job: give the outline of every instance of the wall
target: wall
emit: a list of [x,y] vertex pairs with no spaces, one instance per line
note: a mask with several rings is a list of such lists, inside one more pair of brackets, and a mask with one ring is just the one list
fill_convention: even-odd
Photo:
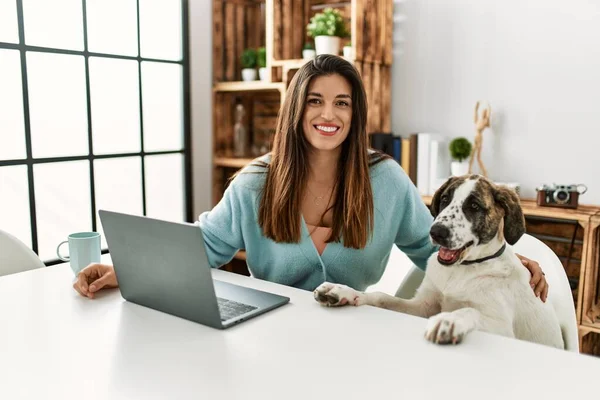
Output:
[[395,48],[392,89],[393,133],[404,135],[421,131],[438,132],[450,137],[465,136],[472,139],[474,134],[473,110],[476,99],[489,100],[492,106],[492,129],[484,132],[484,162],[493,179],[501,181],[517,181],[521,183],[524,197],[534,197],[536,186],[545,183],[586,183],[590,191],[580,198],[582,203],[600,204],[600,14],[600,2],[593,0],[558,1],[554,0],[395,0]]
[[189,28],[191,107],[192,155],[193,164],[192,171],[194,206],[194,220],[202,212],[211,209],[212,165],[212,18],[212,1],[204,0],[189,1]]

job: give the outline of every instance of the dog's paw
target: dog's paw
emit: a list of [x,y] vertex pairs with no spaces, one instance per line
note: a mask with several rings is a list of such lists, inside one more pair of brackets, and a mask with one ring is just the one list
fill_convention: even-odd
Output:
[[336,306],[351,305],[358,306],[364,304],[364,293],[359,292],[347,286],[338,284],[334,284],[327,282],[325,282],[318,287],[313,293],[316,301],[325,306]]
[[443,312],[439,314],[431,317],[428,320],[425,336],[426,339],[434,343],[441,344],[456,344],[460,343],[468,332],[467,325],[463,319],[447,312]]

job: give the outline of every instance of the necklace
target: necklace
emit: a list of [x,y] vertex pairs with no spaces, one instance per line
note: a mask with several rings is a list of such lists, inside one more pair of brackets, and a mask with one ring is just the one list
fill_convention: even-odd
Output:
[[[310,193],[313,197],[313,201],[314,205],[319,206],[322,204],[325,199],[325,197],[324,195],[320,196],[315,195],[309,187],[310,186],[306,185],[307,188]],[[331,186],[329,189],[330,192],[331,188]],[[328,201],[330,200],[328,199],[327,199]]]

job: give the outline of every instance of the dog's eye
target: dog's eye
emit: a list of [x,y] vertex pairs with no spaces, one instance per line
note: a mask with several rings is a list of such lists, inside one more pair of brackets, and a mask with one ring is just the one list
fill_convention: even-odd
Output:
[[443,195],[441,198],[440,202],[440,206],[441,204],[442,206],[446,204],[447,204],[449,199],[447,195]]
[[474,210],[479,210],[479,208],[480,208],[478,204],[474,202],[471,203],[471,208]]

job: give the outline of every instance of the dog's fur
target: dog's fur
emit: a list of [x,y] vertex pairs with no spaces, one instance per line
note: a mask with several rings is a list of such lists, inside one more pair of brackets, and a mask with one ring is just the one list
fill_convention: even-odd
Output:
[[505,242],[512,246],[525,232],[525,223],[518,197],[510,189],[497,186],[485,178],[477,175],[451,178],[436,192],[432,200],[431,210],[435,219],[430,232],[433,241],[442,248],[451,249],[450,253],[437,252],[429,258],[424,280],[413,299],[405,300],[382,293],[362,293],[346,286],[325,282],[314,291],[315,300],[326,306],[357,305],[365,304],[428,318],[425,336],[428,340],[442,344],[459,343],[467,333],[476,329],[560,348],[565,348],[557,316],[552,306],[536,297],[529,283],[530,274],[517,257],[509,245],[499,257],[468,265],[462,263],[467,260],[476,260],[496,254]]

